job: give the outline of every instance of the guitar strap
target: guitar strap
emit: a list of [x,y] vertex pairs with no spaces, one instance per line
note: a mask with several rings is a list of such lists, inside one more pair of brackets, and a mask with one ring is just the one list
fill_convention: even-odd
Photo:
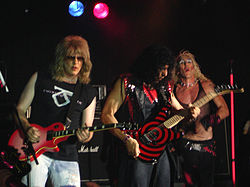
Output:
[[71,98],[70,104],[67,114],[65,122],[65,125],[66,129],[69,129],[70,126],[72,121],[72,114],[74,110],[73,110],[76,105],[77,101],[78,97],[79,99],[81,88],[82,88],[82,84],[78,81],[77,81],[74,91],[73,96]]

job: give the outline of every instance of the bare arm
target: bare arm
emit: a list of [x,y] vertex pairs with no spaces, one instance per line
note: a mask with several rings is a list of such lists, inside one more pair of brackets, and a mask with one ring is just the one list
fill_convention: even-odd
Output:
[[[83,109],[82,118],[82,127],[91,127],[93,123],[94,119],[96,103],[96,97],[94,97],[94,98],[89,106],[84,110]],[[93,132],[89,132],[88,130],[81,130],[79,129],[76,133],[77,136],[79,141],[83,143],[85,143],[91,140],[93,136]]]
[[26,85],[21,95],[17,104],[17,111],[22,124],[25,131],[26,131],[30,141],[32,142],[36,142],[39,141],[40,133],[38,129],[34,127],[31,128],[27,118],[25,114],[32,102],[35,94],[35,85],[37,78],[37,72],[33,74]]
[[[118,79],[115,84],[106,101],[104,107],[102,111],[101,118],[102,123],[107,124],[113,123],[117,123],[118,122],[114,115],[118,110],[122,104],[125,98],[125,90],[123,85],[121,85],[121,79]],[[123,141],[126,140],[126,144],[128,152],[128,154],[133,156],[135,157],[139,156],[140,151],[139,150],[139,145],[138,143],[135,139],[131,138],[126,139],[127,135],[123,133],[120,129],[113,129],[111,130],[110,130],[112,134],[118,138]],[[122,92],[121,90],[122,88]]]
[[[224,99],[221,95],[218,96],[213,99],[213,100],[217,107],[216,115],[218,115],[222,121],[223,118],[224,119],[229,116],[229,110],[227,105]],[[203,81],[202,85],[206,94],[210,92],[213,92],[214,90],[214,84],[209,80],[204,82]]]
[[250,120],[248,120],[245,124],[243,130],[243,134],[246,135],[249,133],[250,133]]

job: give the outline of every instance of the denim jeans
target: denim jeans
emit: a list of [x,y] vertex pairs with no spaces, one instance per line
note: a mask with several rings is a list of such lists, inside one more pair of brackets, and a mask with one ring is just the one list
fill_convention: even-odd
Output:
[[54,187],[80,187],[80,177],[79,166],[78,162],[72,161],[67,161],[55,160],[48,157],[44,155],[40,155],[37,159],[39,164],[37,165],[34,160],[30,163],[32,168],[29,174],[25,176],[22,178],[22,182],[30,187],[44,187],[49,176],[50,181],[53,186]]
[[128,157],[124,151],[122,156],[121,154],[121,160],[119,169],[118,180],[118,187],[153,187],[151,186],[160,187],[170,187],[170,166],[167,154],[165,150],[162,155],[160,157],[157,164],[153,165],[153,164],[143,162],[139,160],[128,158]]

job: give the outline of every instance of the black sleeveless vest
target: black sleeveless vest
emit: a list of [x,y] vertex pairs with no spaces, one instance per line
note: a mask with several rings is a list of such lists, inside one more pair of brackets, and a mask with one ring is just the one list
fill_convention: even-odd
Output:
[[137,123],[142,126],[144,124],[148,121],[153,120],[155,116],[162,108],[163,103],[159,102],[158,101],[158,95],[152,104],[151,102],[145,93],[143,89],[143,83],[139,81],[134,77],[130,75],[126,74],[121,76],[122,85],[124,85],[125,91],[125,100],[117,112],[116,111],[115,117],[121,122],[132,122]]

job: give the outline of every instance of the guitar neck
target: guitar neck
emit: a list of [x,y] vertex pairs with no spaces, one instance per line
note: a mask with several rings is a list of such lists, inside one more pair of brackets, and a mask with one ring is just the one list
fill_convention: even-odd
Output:
[[100,131],[107,130],[115,128],[117,128],[119,125],[115,123],[113,124],[107,124],[98,126],[88,127],[83,128],[83,129],[87,129],[92,132]]
[[182,116],[177,114],[173,116],[164,122],[163,125],[167,128],[171,128],[176,125],[183,119],[184,119],[184,116]]
[[[117,124],[107,124],[103,125],[88,127],[84,127],[80,129],[87,129],[92,132],[107,130],[111,129],[116,128],[120,125]],[[53,133],[53,137],[66,136],[71,136],[76,134],[77,129],[73,129],[71,130],[55,131]]]
[[[198,107],[199,109],[201,107],[210,101],[218,95],[218,94],[214,92],[210,92],[210,93],[198,100],[194,103],[193,104],[194,107]],[[163,123],[163,125],[167,128],[171,128],[176,125],[183,119],[184,119],[184,116],[177,114],[173,116]]]
[[198,100],[194,103],[193,104],[194,107],[196,107],[200,108],[201,107],[216,97],[218,94],[214,92],[211,92],[209,93],[200,99]]

